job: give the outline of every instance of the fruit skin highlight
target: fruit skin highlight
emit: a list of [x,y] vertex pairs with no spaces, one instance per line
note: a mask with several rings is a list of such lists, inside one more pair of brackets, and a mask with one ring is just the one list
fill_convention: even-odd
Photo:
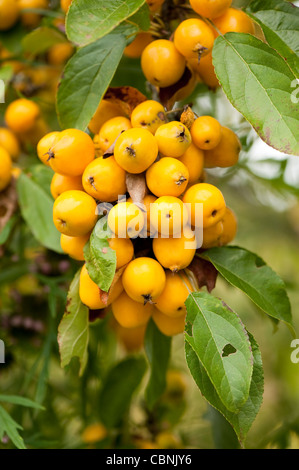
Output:
[[224,14],[227,9],[231,6],[233,0],[190,0],[191,6],[195,12],[204,17],[211,19],[217,18],[223,14]]
[[[188,205],[188,210],[192,226],[199,226],[202,224],[203,229],[214,225],[222,219],[226,210],[226,204],[223,196],[220,190],[216,186],[206,183],[200,183],[190,187],[184,195],[183,202]],[[197,208],[197,204],[202,204],[203,212],[203,220],[197,220],[196,214]]]
[[178,81],[182,76],[185,70],[186,62],[184,56],[179,53],[172,41],[164,39],[159,39],[150,43],[143,51],[141,58],[141,66],[146,79],[152,84],[159,87],[167,87],[172,85]]
[[146,170],[156,159],[158,155],[158,145],[156,140],[152,133],[146,129],[140,128],[132,128],[122,133],[116,141],[114,152],[114,157],[119,166],[129,173],[138,174]]
[[186,166],[182,162],[177,159],[169,157],[164,157],[149,168],[146,173],[146,179],[147,185],[150,190],[155,196],[160,197],[166,194],[170,196],[179,197],[185,190],[189,181],[189,172]]
[[66,235],[74,237],[86,235],[88,233],[94,228],[98,217],[97,212],[97,205],[94,199],[83,191],[71,190],[63,193],[55,200],[53,208],[53,220],[57,230]]
[[182,156],[186,151],[191,144],[191,135],[188,129],[185,125],[178,121],[173,121],[159,127],[155,134],[158,144],[159,152],[163,155],[169,157],[177,158]]
[[107,158],[99,157],[92,161],[85,169],[82,177],[82,181],[84,189],[87,193],[99,201],[112,202],[116,201],[118,197],[126,194],[126,173],[116,162],[113,156]]
[[122,293],[112,304],[112,311],[115,318],[120,325],[125,328],[135,328],[143,326],[147,324],[153,312],[154,306],[148,303],[145,305],[132,299],[132,298],[128,296],[126,292],[122,292]]
[[59,134],[48,150],[48,160],[52,169],[57,173],[68,176],[77,176],[82,174],[89,163],[94,160],[95,152],[94,144],[90,136],[84,132],[77,129],[68,129],[59,133]]
[[176,318],[187,314],[185,303],[189,293],[193,291],[192,287],[187,277],[183,272],[173,273],[169,271],[166,274],[166,282],[165,287],[162,293],[156,300],[155,306],[159,311],[168,316],[172,318]]
[[124,289],[131,298],[137,302],[145,304],[154,302],[157,297],[162,293],[165,286],[166,278],[164,270],[158,262],[152,258],[140,257],[130,262],[124,272],[122,277]]
[[28,99],[20,98],[10,103],[7,108],[4,117],[8,127],[17,134],[24,133],[32,130],[36,124],[38,119],[40,116],[40,109],[38,105],[34,102]]
[[0,191],[3,191],[9,184],[11,180],[12,176],[12,161],[10,156],[6,149],[2,147],[0,147]]

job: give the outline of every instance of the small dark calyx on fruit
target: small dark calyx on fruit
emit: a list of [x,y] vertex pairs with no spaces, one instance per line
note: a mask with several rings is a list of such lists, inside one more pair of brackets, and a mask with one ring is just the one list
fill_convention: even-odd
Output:
[[66,221],[62,219],[59,219],[59,220],[61,224],[61,225],[66,226]]
[[51,150],[49,150],[49,151],[44,154],[44,155],[48,155],[48,157],[47,162],[51,161],[50,160],[55,158],[55,155],[53,151]]
[[204,52],[207,51],[207,48],[203,46],[199,43],[198,43],[193,50],[194,53],[198,54],[198,63],[200,63],[200,60]]
[[94,182],[94,179],[91,175],[88,179],[88,180],[90,184],[93,188],[95,191],[96,189]]
[[175,183],[176,184],[179,186],[188,180],[187,179],[187,178],[182,175]]
[[134,157],[136,157],[136,153],[132,145],[129,146],[128,147],[127,145],[126,150],[129,155],[129,156]]
[[211,217],[215,217],[217,214],[217,210],[214,210],[211,215],[213,216]]
[[142,295],[142,296],[144,300],[144,307],[147,303],[154,304],[155,304],[152,300],[151,294],[145,294],[147,295]]
[[181,306],[177,308],[177,311],[180,311],[184,308]]
[[177,134],[177,136],[180,142],[185,142],[183,141],[187,140],[186,135],[184,127],[183,130]]

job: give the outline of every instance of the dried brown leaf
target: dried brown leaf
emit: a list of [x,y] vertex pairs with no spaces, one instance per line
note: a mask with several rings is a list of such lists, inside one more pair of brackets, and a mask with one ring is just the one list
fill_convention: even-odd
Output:
[[119,105],[126,115],[130,117],[134,108],[139,104],[147,100],[147,97],[137,90],[136,88],[128,86],[123,86],[121,87],[110,87],[107,91],[104,97],[105,100],[110,101],[114,103]]
[[199,288],[206,286],[209,293],[215,288],[216,282],[217,277],[218,273],[213,264],[197,256],[195,256],[193,260],[187,269],[191,271],[194,275],[197,281]]

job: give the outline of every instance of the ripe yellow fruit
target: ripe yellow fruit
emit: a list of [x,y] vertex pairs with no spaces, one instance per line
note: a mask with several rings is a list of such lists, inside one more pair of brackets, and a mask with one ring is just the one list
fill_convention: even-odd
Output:
[[99,157],[94,160],[85,168],[82,179],[84,189],[91,196],[98,200],[106,202],[112,202],[118,200],[118,197],[126,194],[126,173],[116,162],[113,156],[107,158]]
[[64,65],[70,58],[73,55],[74,51],[74,46],[69,42],[62,42],[64,43],[59,43],[52,46],[51,47],[48,51],[47,56],[48,63],[51,65],[58,66]]
[[82,175],[85,169],[90,162],[94,160],[95,152],[93,141],[89,135],[84,132],[77,129],[68,129],[59,133],[59,134],[48,150],[49,160],[51,168],[57,173],[69,176],[75,176]]
[[223,232],[220,237],[219,240],[219,246],[221,246],[229,244],[235,238],[237,231],[238,224],[237,223],[237,219],[235,214],[231,209],[227,207],[226,210],[225,214],[222,220],[223,228]]
[[[101,441],[106,438],[106,437],[108,433],[106,428],[100,423],[96,423],[90,425],[86,427],[82,434],[82,438],[81,436],[82,441],[86,444],[93,444]],[[72,0],[68,0],[69,5],[70,4]],[[61,0],[61,3],[63,3],[63,0]]]
[[159,10],[163,4],[165,0],[146,0],[147,3],[149,7],[151,12],[154,13],[158,11],[160,11]]
[[40,140],[37,145],[37,153],[39,158],[45,165],[50,166],[49,159],[49,153],[48,155],[49,150],[52,146],[56,138],[59,136],[60,132],[56,131],[47,134],[43,137]]
[[215,19],[214,23],[219,30],[222,34],[226,34],[228,32],[233,32],[246,33],[254,35],[255,33],[255,27],[253,22],[247,14],[241,10],[236,9],[232,8],[228,8],[223,15]]
[[125,291],[112,303],[112,311],[115,318],[120,325],[125,328],[135,328],[143,326],[147,324],[152,314],[154,306],[148,303],[145,305],[130,298]]
[[108,120],[114,117],[121,116],[125,116],[125,113],[119,104],[103,99],[100,103],[95,113],[88,126],[89,130],[94,134],[98,134],[103,124]]
[[116,269],[118,269],[124,266],[129,263],[132,259],[134,255],[134,248],[133,244],[131,240],[126,238],[118,238],[114,237],[110,239],[109,240],[109,244],[110,248],[114,250],[116,253],[116,261],[117,259]]
[[154,259],[146,257],[141,257],[135,259],[129,263],[124,272],[122,278],[124,288],[129,297],[136,301],[144,304],[154,302],[161,294],[165,286],[166,278],[164,270],[160,264]]
[[167,384],[166,387],[165,396],[168,398],[177,400],[178,399],[182,399],[186,391],[187,387],[187,386],[184,375],[181,371],[172,369],[167,371],[166,380]]
[[185,190],[189,181],[189,172],[186,166],[182,162],[175,158],[168,157],[164,157],[157,162],[150,166],[146,172],[146,181],[148,187],[153,194],[159,197],[165,195],[177,197],[181,195]]
[[18,158],[21,151],[19,142],[14,133],[10,131],[10,130],[3,127],[0,127],[0,146],[7,150],[13,160],[15,160]]
[[56,228],[63,234],[74,237],[82,236],[88,234],[93,228],[98,218],[96,201],[89,195],[82,191],[75,190],[71,190],[63,193],[55,200],[53,208],[53,218]]
[[159,102],[152,100],[147,100],[137,106],[134,109],[131,116],[131,122],[133,127],[140,127],[149,130],[153,135],[161,125],[165,123],[166,119],[166,114],[163,106]]
[[135,352],[140,350],[143,346],[146,329],[146,324],[138,327],[131,328],[127,328],[123,327],[119,324],[116,323],[115,327],[117,336],[119,340],[125,348],[127,352]]
[[189,266],[195,255],[197,246],[196,241],[196,237],[194,233],[191,229],[185,228],[183,233],[177,238],[154,238],[153,243],[153,249],[155,256],[159,262],[164,268],[169,269],[174,272],[177,272]]
[[62,10],[66,13],[67,13],[70,6],[72,2],[72,0],[60,0],[60,5]]
[[19,8],[18,4],[16,0],[0,0],[0,31],[5,31],[10,29],[17,21],[19,17]]
[[53,176],[50,187],[51,193],[54,199],[57,199],[63,192],[71,190],[78,190],[83,191],[82,181],[81,176],[66,176],[55,173]]
[[215,37],[211,27],[201,19],[193,18],[189,18],[189,19],[182,21],[177,28],[174,35],[174,45],[180,53],[188,59],[195,59],[199,61],[200,57],[207,55],[212,50]]
[[214,118],[210,116],[201,116],[196,119],[192,125],[191,130],[192,142],[199,148],[203,150],[209,150],[214,148],[220,143],[222,136],[222,127],[218,121]]
[[150,209],[150,220],[151,230],[156,231],[163,235],[164,237],[176,235],[181,233],[183,228],[188,222],[188,212],[182,201],[178,198],[171,196],[162,196],[152,203]]
[[218,88],[220,85],[217,77],[215,73],[215,70],[212,59],[212,53],[210,53],[205,56],[198,62],[198,60],[193,60],[189,61],[189,64],[192,68],[197,74],[199,79],[201,79],[209,88],[214,89]]
[[169,336],[174,336],[183,333],[185,329],[185,314],[175,318],[164,314],[155,308],[152,317],[155,323],[158,328],[164,335]]
[[83,265],[80,275],[79,290],[79,295],[82,303],[92,310],[96,310],[105,308],[113,303],[123,291],[122,281],[120,277],[117,282],[111,287],[109,294],[109,298],[107,304],[102,301],[101,294],[101,289],[97,285],[90,277],[87,270],[86,265]]
[[158,147],[156,139],[148,130],[140,128],[132,128],[122,133],[115,143],[114,156],[117,163],[125,170],[130,173],[136,174],[141,173],[147,169],[156,159],[158,155]]
[[230,129],[226,127],[222,126],[222,135],[221,139],[219,143],[216,147],[211,150],[205,151],[205,162],[204,164],[206,168],[222,167],[223,168],[230,167],[237,164],[242,146],[240,141],[237,135]]
[[134,40],[125,48],[124,53],[125,56],[131,58],[139,58],[141,55],[146,46],[152,42],[153,38],[151,34],[146,32],[142,32],[137,34]]
[[[144,197],[142,205],[137,204],[140,208],[144,216],[144,226],[142,232],[142,234],[146,232],[148,236],[153,236],[156,232],[156,230],[151,229],[150,218],[150,214],[151,206],[157,199],[154,195],[148,194]],[[131,197],[126,201],[129,202],[133,202]]]
[[110,211],[108,215],[108,225],[110,229],[117,237],[122,238],[133,238],[137,237],[142,230],[145,222],[143,213],[138,206],[132,203],[127,201],[116,204]]
[[132,128],[131,122],[128,118],[121,116],[116,117],[112,118],[105,122],[101,128],[99,134],[97,141],[99,145],[100,149],[103,153],[107,151],[121,134],[123,132],[127,130]]
[[216,224],[203,230],[203,239],[202,248],[205,249],[211,248],[213,247],[220,246],[220,240],[223,233],[224,228],[222,220]]
[[62,234],[61,233],[60,242],[62,250],[72,258],[79,261],[84,261],[84,254],[83,250],[90,237],[89,233],[85,235],[77,237],[72,237]]
[[182,156],[186,151],[191,144],[191,135],[187,127],[183,124],[177,121],[172,121],[159,127],[156,132],[155,135],[158,145],[159,152],[163,155],[169,157],[177,158]]
[[[226,210],[226,204],[223,196],[220,190],[216,186],[206,183],[200,183],[190,187],[184,195],[183,202],[189,206],[187,206],[192,226],[207,228],[214,225],[222,219]],[[202,209],[202,218],[201,215],[201,207]]]
[[24,12],[21,10],[30,9],[47,9],[49,5],[47,4],[49,4],[48,0],[18,0],[18,2],[21,14],[21,20],[25,27],[33,28],[36,27],[40,22],[41,18],[42,18],[40,14],[28,12]]
[[172,85],[178,81],[182,76],[185,70],[186,62],[184,56],[179,53],[179,52],[171,41],[164,39],[159,39],[150,43],[143,51],[141,58],[141,66],[144,74],[147,80],[154,85],[160,87],[167,87]]
[[162,293],[156,300],[155,304],[156,308],[164,314],[174,318],[179,317],[187,314],[185,303],[189,293],[193,291],[192,287],[189,281],[184,272],[173,273],[169,271],[166,274],[166,282],[165,287]]
[[192,185],[198,182],[202,176],[203,172],[204,164],[204,152],[198,148],[192,143],[185,152],[178,160],[182,162],[187,168],[189,173],[189,185]]
[[22,169],[18,167],[13,167],[12,170],[12,177],[15,177],[13,178],[18,179],[22,172]]
[[223,14],[224,14],[227,9],[231,6],[232,0],[190,0],[191,6],[195,12],[204,17],[212,19],[217,18]]
[[40,109],[38,105],[32,101],[22,98],[16,100],[9,104],[6,110],[4,117],[8,127],[17,134],[27,132],[32,130],[36,124],[37,121],[40,116]]
[[2,147],[0,147],[0,191],[3,191],[9,184],[11,180],[12,176],[12,161],[10,156],[8,152]]

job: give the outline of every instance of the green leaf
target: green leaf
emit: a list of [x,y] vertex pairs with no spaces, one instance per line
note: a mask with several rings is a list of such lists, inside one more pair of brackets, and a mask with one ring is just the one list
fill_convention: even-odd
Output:
[[228,421],[224,417],[215,407],[209,406],[207,414],[207,418],[211,423],[214,441],[216,449],[239,449],[240,447],[239,441],[236,434]]
[[[0,60],[0,79],[4,81],[6,86],[7,84],[8,86],[8,82],[13,78],[14,74],[13,68],[11,64],[10,63],[3,65]],[[2,100],[3,96],[0,95],[0,99]],[[4,101],[0,101],[1,103]]]
[[282,57],[273,49],[266,44],[249,34],[229,33],[224,36],[218,36],[213,49],[213,61],[216,73],[225,93],[232,104],[250,123],[265,142],[283,153],[299,155],[299,108],[292,98],[293,91],[292,86],[296,77]]
[[171,350],[171,338],[166,336],[161,333],[152,320],[150,320],[146,331],[144,347],[151,368],[150,378],[145,392],[145,396],[147,404],[150,410],[152,409],[157,401],[164,392],[166,387],[166,376],[170,358]]
[[239,317],[220,300],[207,293],[199,292],[190,294],[186,302],[187,310],[186,324],[187,323],[185,339],[192,346],[225,407],[235,413],[239,411],[248,398],[252,371],[253,360],[249,340],[244,326]]
[[34,181],[47,192],[53,201],[53,197],[51,194],[51,188],[50,190],[51,183],[53,176],[53,170],[47,166],[43,164],[36,164],[32,166],[30,166],[29,170],[31,177],[32,180]]
[[4,402],[8,403],[22,406],[41,410],[44,410],[44,407],[37,403],[29,399],[23,397],[11,395],[2,395],[1,393],[0,398],[0,402]]
[[44,188],[23,173],[19,177],[17,183],[18,200],[19,202],[22,215],[35,238],[43,245],[47,248],[59,253],[63,253],[60,245],[60,235],[55,226],[53,220],[53,199],[44,189]]
[[145,2],[145,0],[114,0],[110,1],[102,0],[74,0],[69,9],[66,21],[66,30],[68,38],[73,42],[81,46],[87,45],[105,36],[109,33],[117,26],[125,20],[135,14]]
[[285,58],[297,77],[299,76],[299,43],[298,39],[299,23],[299,8],[292,4],[285,1],[273,0],[253,0],[248,7],[246,11],[261,27],[269,45],[275,49]]
[[102,224],[102,220],[100,220],[95,227],[88,243],[84,248],[84,253],[87,270],[91,278],[99,287],[103,292],[108,292],[114,278],[116,270],[116,265],[117,261],[116,257],[116,253],[109,245],[107,231],[105,235],[101,230]]
[[78,50],[72,57],[67,64],[58,90],[57,99],[57,111],[59,120],[62,128],[77,128],[81,130],[85,130],[94,114],[112,79],[122,56],[123,51],[126,45],[125,37],[121,34],[111,34],[84,48]]
[[0,234],[0,245],[3,245],[8,239],[14,227],[16,222],[18,219],[18,215],[13,215],[5,225],[1,231]]
[[281,320],[290,325],[292,325],[291,307],[284,283],[280,277],[259,257],[255,254],[245,249],[232,246],[215,248],[205,251],[203,256],[211,262],[219,272],[229,283],[243,291],[256,305],[269,315],[277,320]]
[[100,416],[103,423],[106,427],[111,428],[115,427],[119,425],[128,409],[133,395],[140,383],[146,370],[146,362],[144,357],[131,357],[121,361],[117,364],[109,371],[100,394],[99,400],[100,406]]
[[24,442],[18,431],[24,429],[15,421],[11,417],[1,405],[0,407],[0,441],[2,440],[5,434],[9,437],[15,446],[19,449],[26,449]]
[[185,343],[186,358],[188,366],[192,375],[202,394],[208,402],[222,414],[232,426],[242,444],[244,443],[246,436],[254,421],[262,403],[264,383],[263,369],[261,356],[259,348],[252,335],[248,332],[251,345],[253,357],[253,369],[248,400],[244,404],[238,413],[233,413],[227,409],[221,400],[216,390],[208,376],[196,353],[188,342]]
[[136,32],[140,31],[147,31],[150,27],[151,23],[150,18],[150,11],[148,6],[146,2],[139,9],[136,13],[131,16],[126,20],[125,20],[123,24],[128,24],[135,25],[136,27]]
[[34,30],[28,34],[22,39],[22,43],[24,51],[36,55],[44,52],[48,50],[52,46],[56,44],[67,42],[67,40],[65,36],[57,30],[53,28],[43,26]]
[[87,364],[89,335],[89,309],[81,302],[79,294],[79,287],[80,271],[78,271],[71,283],[67,299],[67,304],[66,311],[58,327],[58,341],[61,360],[61,366],[64,367],[68,365],[73,357],[78,357],[80,362],[80,375],[82,375]]

